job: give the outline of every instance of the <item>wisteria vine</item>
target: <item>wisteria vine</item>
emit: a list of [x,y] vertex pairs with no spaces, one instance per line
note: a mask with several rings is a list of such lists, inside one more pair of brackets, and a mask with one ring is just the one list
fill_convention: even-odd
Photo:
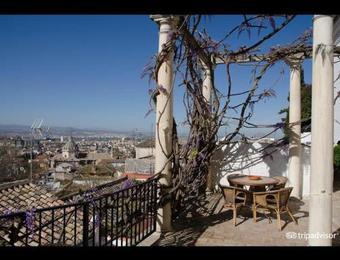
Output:
[[[180,87],[184,88],[183,102],[186,113],[186,121],[183,123],[189,127],[189,132],[185,145],[178,144],[177,123],[174,118],[173,139],[173,149],[171,159],[167,163],[172,163],[172,185],[168,191],[162,193],[161,202],[172,201],[173,216],[177,217],[191,209],[193,202],[198,200],[204,192],[206,185],[207,175],[215,152],[225,146],[231,147],[240,141],[248,142],[249,138],[240,130],[244,128],[266,128],[270,129],[263,137],[267,136],[286,127],[282,122],[269,125],[259,125],[250,121],[254,113],[254,106],[265,99],[275,96],[275,91],[270,88],[260,90],[259,86],[262,78],[278,61],[284,61],[291,66],[297,57],[302,60],[311,56],[312,47],[311,42],[311,29],[305,32],[289,45],[279,45],[271,47],[268,52],[261,52],[260,47],[289,24],[294,19],[294,15],[269,16],[267,15],[243,16],[243,21],[226,33],[222,40],[214,40],[201,25],[201,15],[179,16],[179,21],[175,30],[169,33],[167,42],[160,51],[144,69],[143,75],[149,75],[149,80],[155,81],[155,88],[149,90],[151,107],[148,113],[155,108],[157,94],[167,91],[164,87],[158,84],[158,71],[170,52],[174,52],[174,72],[180,82]],[[235,64],[245,64],[253,66],[253,79],[248,90],[237,92],[232,79],[231,67]],[[248,46],[242,45],[238,48],[231,48],[227,41],[234,35],[246,32],[250,39],[255,29],[259,38]],[[224,64],[226,71],[226,87],[215,85],[214,69],[217,64]],[[211,101],[207,102],[203,94],[203,83],[208,72],[211,78]],[[223,138],[219,138],[219,131],[227,126],[228,131]],[[222,160],[230,163],[234,157],[231,154]],[[274,146],[282,145],[282,138],[269,145]],[[232,121],[236,127],[230,126]]]

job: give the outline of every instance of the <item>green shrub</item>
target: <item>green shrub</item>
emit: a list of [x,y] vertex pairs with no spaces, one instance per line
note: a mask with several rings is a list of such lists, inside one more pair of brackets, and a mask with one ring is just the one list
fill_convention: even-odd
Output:
[[340,145],[336,145],[334,148],[334,164],[336,168],[340,168]]

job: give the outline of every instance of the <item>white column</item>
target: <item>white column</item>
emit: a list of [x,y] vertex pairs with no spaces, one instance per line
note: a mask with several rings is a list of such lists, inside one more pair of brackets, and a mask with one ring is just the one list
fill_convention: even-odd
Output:
[[[212,82],[212,78],[213,68],[209,69],[209,68],[202,60],[201,63],[202,67],[203,79],[202,94],[205,99],[205,100],[210,107],[211,104],[211,100]],[[215,177],[210,164],[208,167],[207,182],[206,194],[207,193],[211,193],[214,191],[215,181]]]
[[[158,80],[157,84],[162,87],[163,91],[159,91],[157,97],[156,110],[155,159],[155,173],[162,171],[160,182],[162,186],[162,192],[166,192],[172,184],[171,175],[172,165],[169,159],[172,153],[172,142],[173,120],[173,56],[174,54],[172,50],[168,54],[165,60],[161,65],[158,72]],[[169,39],[169,34],[173,31],[175,24],[175,17],[168,15],[151,15],[151,17],[155,22],[159,24],[159,52],[163,50],[163,45],[167,43]],[[166,232],[171,230],[171,203],[167,202],[158,212],[157,227],[158,231]]]
[[[313,19],[313,69],[312,92],[312,127],[311,170],[311,177],[309,215],[309,233],[314,235],[320,233],[328,234],[332,233],[332,203],[333,181],[333,122],[334,118],[333,99],[334,94],[333,85],[333,36],[333,20],[332,16],[322,15],[315,15]],[[332,242],[332,238],[309,238],[309,245],[314,246],[331,246]]]
[[289,124],[290,128],[289,135],[289,164],[288,177],[290,185],[293,187],[292,196],[301,199],[302,195],[302,186],[301,147],[301,68],[299,62],[295,62],[290,64],[290,85],[289,108]]
[[213,71],[209,69],[209,68],[202,60],[201,62],[202,66],[203,78],[203,85],[202,92],[203,96],[208,104],[210,105],[211,103],[211,99],[212,81],[212,75]]

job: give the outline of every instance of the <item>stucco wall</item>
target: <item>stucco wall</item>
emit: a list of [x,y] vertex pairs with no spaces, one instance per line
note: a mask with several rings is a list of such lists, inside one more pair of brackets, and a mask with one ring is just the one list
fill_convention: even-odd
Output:
[[147,148],[141,147],[136,147],[136,159],[138,159],[151,156],[155,156],[155,149],[150,147],[145,147]]
[[[268,143],[255,142],[250,144],[238,143],[233,148],[224,147],[214,155],[212,163],[212,172],[215,174],[217,183],[225,184],[228,185],[227,176],[233,173],[241,173],[247,175],[272,176],[283,176],[288,177],[288,146],[276,147],[277,148],[268,147]],[[303,196],[306,197],[309,195],[310,173],[310,147],[303,145],[302,148],[302,160],[303,182]]]

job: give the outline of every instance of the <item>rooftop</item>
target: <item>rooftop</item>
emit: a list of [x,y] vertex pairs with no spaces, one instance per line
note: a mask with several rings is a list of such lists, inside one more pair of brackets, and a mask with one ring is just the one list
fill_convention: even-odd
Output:
[[[288,215],[283,214],[281,218],[282,226],[282,232],[277,229],[276,219],[274,216],[271,223],[266,217],[259,215],[258,222],[254,223],[251,211],[241,211],[237,219],[237,224],[234,228],[233,221],[232,210],[222,209],[224,202],[221,193],[215,193],[206,198],[202,205],[201,213],[196,216],[188,217],[185,221],[177,222],[174,226],[174,232],[168,232],[161,236],[154,246],[308,246],[308,240],[301,236],[301,238],[294,238],[295,235],[308,233],[309,210],[309,199],[299,200],[291,198],[289,204],[293,214],[298,222],[297,226],[291,220]],[[333,218],[332,229],[334,237],[332,242],[334,246],[340,246],[340,182],[337,182],[334,189],[333,198]]]
[[150,139],[140,142],[142,143],[137,144],[136,147],[141,148],[155,148],[155,139],[153,138],[154,139]]
[[1,197],[0,204],[0,215],[8,213],[10,211],[24,211],[28,209],[35,208],[42,208],[61,205],[65,203],[61,200],[60,200],[51,194],[46,191],[43,187],[30,183],[26,183],[24,184],[18,185],[0,190]]

